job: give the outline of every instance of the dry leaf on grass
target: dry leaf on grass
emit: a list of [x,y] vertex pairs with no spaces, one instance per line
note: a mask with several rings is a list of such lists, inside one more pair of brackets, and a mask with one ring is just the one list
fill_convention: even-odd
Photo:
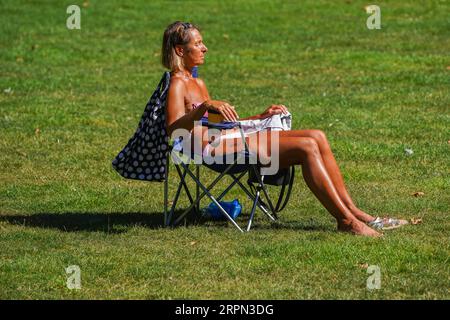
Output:
[[189,243],[191,244],[189,245],[194,245],[198,242],[195,241],[193,241]]
[[358,267],[362,268],[363,269],[367,269],[369,265],[367,264],[369,263],[358,263]]
[[412,196],[417,197],[424,196],[425,195],[424,192],[415,192],[411,194]]
[[410,221],[412,225],[414,225],[421,224],[422,222],[422,218],[411,218]]

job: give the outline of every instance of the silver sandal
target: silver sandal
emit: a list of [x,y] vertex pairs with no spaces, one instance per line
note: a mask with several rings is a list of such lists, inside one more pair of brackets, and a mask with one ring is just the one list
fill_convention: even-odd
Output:
[[408,224],[408,221],[400,219],[390,218],[384,218],[378,217],[372,221],[367,223],[369,227],[380,230],[389,230],[401,227],[402,226]]

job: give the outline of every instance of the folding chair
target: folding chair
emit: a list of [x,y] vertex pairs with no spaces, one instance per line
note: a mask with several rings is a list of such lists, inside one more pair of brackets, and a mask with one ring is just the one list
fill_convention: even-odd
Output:
[[[175,168],[181,180],[176,192],[170,211],[168,207],[168,193],[169,163],[172,156],[178,157],[169,141],[165,128],[165,106],[170,83],[170,72],[164,72],[159,84],[147,103],[136,131],[112,162],[112,166],[123,178],[144,181],[165,182],[164,189],[164,222],[166,226],[178,224],[192,209],[199,214],[200,200],[206,196],[216,204],[223,215],[239,230],[244,231],[229,215],[219,202],[233,186],[238,185],[253,202],[249,220],[245,229],[249,232],[257,207],[273,222],[277,219],[277,212],[281,211],[287,203],[290,195],[294,176],[294,167],[282,170],[274,176],[262,176],[259,164],[242,164],[239,160],[250,156],[249,149],[240,123],[208,123],[207,119],[202,119],[202,124],[210,128],[221,129],[229,129],[238,128],[244,145],[244,151],[233,157],[234,161],[230,164],[218,164],[208,165],[207,163],[195,164],[195,174],[191,169],[190,162],[176,161]],[[207,186],[200,181],[200,166],[205,166],[220,174]],[[212,195],[211,190],[224,176],[229,176],[234,180],[217,198]],[[178,217],[174,217],[177,204],[183,188],[189,199],[191,205]],[[278,201],[275,207],[269,197],[266,185],[282,185]],[[195,197],[193,197],[186,183],[186,176],[192,177],[196,184],[196,190]],[[250,190],[240,181],[248,173],[248,183]],[[283,192],[289,183],[287,193]],[[192,73],[197,77],[197,69]],[[245,158],[243,163],[247,163]]]
[[[165,181],[164,192],[164,222],[165,226],[174,226],[180,223],[187,214],[193,210],[198,214],[200,214],[199,206],[201,199],[207,196],[212,202],[216,204],[221,213],[240,231],[245,232],[232,217],[227,212],[219,202],[236,184],[240,187],[252,202],[252,206],[250,216],[244,229],[249,232],[255,215],[256,208],[258,208],[273,222],[278,219],[277,212],[281,211],[286,205],[288,201],[292,187],[294,175],[294,166],[287,169],[283,169],[274,176],[267,176],[261,175],[261,167],[258,163],[256,164],[247,163],[250,156],[249,148],[242,128],[239,122],[213,123],[209,123],[206,118],[202,118],[202,125],[214,129],[220,130],[238,128],[243,142],[244,150],[233,155],[233,162],[221,164],[195,163],[195,173],[191,170],[190,163],[186,161],[180,153],[176,152],[173,145],[169,146],[170,151],[166,163],[166,169],[167,177]],[[180,179],[180,183],[178,187],[170,211],[168,207],[168,196],[169,164],[171,156],[174,158],[176,170]],[[264,181],[266,177],[270,180],[269,183],[276,185],[282,184],[282,189],[278,200],[276,206],[273,205]],[[200,166],[204,166],[220,174],[211,182],[207,185],[201,182],[200,177]],[[175,211],[182,190],[183,188],[190,202],[190,206],[181,213],[178,217],[174,217]],[[233,180],[231,184],[216,198],[210,191],[226,176],[230,176]],[[187,175],[196,183],[196,195],[193,197],[186,183]],[[247,173],[250,190],[240,181]],[[284,198],[284,188],[288,184],[288,192]],[[188,158],[192,159],[195,156],[189,151]],[[261,199],[263,194],[266,202]]]

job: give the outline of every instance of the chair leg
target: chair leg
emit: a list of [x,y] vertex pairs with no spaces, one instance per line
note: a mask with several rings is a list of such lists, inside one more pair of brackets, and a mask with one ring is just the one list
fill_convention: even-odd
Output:
[[270,210],[276,219],[278,219],[273,205],[271,201],[263,181],[264,180],[264,176],[260,175],[259,174],[257,169],[255,165],[251,165],[251,170],[253,170],[255,176],[257,177],[259,186],[261,187],[265,197],[269,205]]
[[211,193],[202,185],[201,187],[210,199],[216,204],[219,209],[226,217],[239,231],[244,232],[241,228],[229,215]]
[[253,202],[252,208],[250,216],[247,227],[247,232],[249,232],[251,227],[254,216],[256,209],[256,207],[259,201],[260,191],[258,187],[255,197],[255,198]]
[[[184,216],[191,210],[196,203],[201,201],[202,198],[206,195],[207,195],[207,191],[212,189],[222,178],[231,168],[232,166],[231,164],[227,169],[214,179],[214,181],[210,184],[208,186],[205,191],[202,183],[196,179],[195,175],[189,170],[186,171],[196,183],[198,185],[202,188],[203,192],[202,193],[194,202],[194,203],[189,206],[177,219],[174,223],[175,225],[179,223]],[[180,165],[184,167],[183,168],[187,169],[187,166],[183,163]]]
[[168,225],[168,190],[169,170],[169,162],[170,156],[167,156],[166,159],[166,163],[165,168],[166,178],[164,182],[164,226],[167,227]]
[[[236,181],[236,182],[240,187],[247,195],[251,201],[254,201],[255,196],[239,181]],[[267,209],[263,206],[259,200],[258,199],[257,205],[261,210],[262,211],[272,220],[275,221],[275,220],[270,214]],[[234,177],[233,175],[232,177]]]
[[[224,215],[239,231],[244,232],[241,228],[229,215],[223,208],[215,198],[209,191],[209,190],[213,188],[218,181],[226,174],[227,170],[222,173],[206,188],[201,182],[197,180],[195,175],[183,164],[181,164],[188,174],[196,183],[202,190],[203,192],[191,205],[174,223],[175,224],[179,223],[179,222],[194,206],[196,204],[206,195],[217,205],[219,209]],[[228,169],[232,167],[230,166]]]
[[[177,189],[176,194],[169,213],[167,221],[167,226],[169,226],[171,222],[177,202],[179,198],[183,185],[184,184],[180,183]],[[186,171],[182,174],[177,165],[175,165],[178,170],[177,171],[181,181],[183,181],[186,175]]]
[[180,168],[177,165],[176,168],[180,177],[181,180],[180,183],[184,188],[187,196],[188,196],[189,200],[191,203],[191,205],[194,201],[188,187],[187,186],[185,179],[186,173],[186,168],[185,171],[182,175]]
[[[200,166],[198,165],[196,165],[196,177],[199,182],[200,180]],[[200,193],[200,189],[197,183],[196,186],[196,199],[198,198]],[[200,202],[198,202],[196,206],[196,210],[198,215],[200,215]]]
[[234,185],[238,183],[241,178],[246,174],[246,172],[242,172],[237,178],[233,174],[229,175],[233,178],[233,182],[223,191],[217,199],[219,201],[223,198]]
[[274,218],[271,217],[272,220],[274,221],[278,219],[278,217],[272,202],[269,196],[267,191],[266,186],[263,182],[264,176],[261,176],[261,182],[260,186],[263,192],[270,209],[271,213],[273,214]]
[[[262,190],[261,185],[258,185],[256,194],[254,197],[240,181],[240,179],[248,172],[243,172],[237,177],[233,174],[229,175],[233,178],[233,181],[222,193],[217,199],[217,201],[220,201],[234,185],[238,184],[241,188],[253,202],[251,211],[250,218],[247,225],[247,231],[250,230],[256,209],[257,205],[272,221],[276,221],[276,219],[270,215],[270,214],[264,206],[262,206],[259,200],[260,198],[260,190]],[[262,182],[265,177],[261,177]]]

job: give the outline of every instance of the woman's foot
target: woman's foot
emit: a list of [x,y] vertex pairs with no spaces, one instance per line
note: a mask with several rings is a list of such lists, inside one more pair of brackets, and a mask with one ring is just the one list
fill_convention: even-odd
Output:
[[360,221],[366,223],[370,227],[376,230],[389,230],[401,227],[402,226],[408,224],[407,220],[393,218],[385,217],[374,217],[357,208],[353,206],[349,209],[355,217]]
[[338,222],[338,230],[344,232],[349,232],[354,234],[357,235],[369,236],[374,237],[380,237],[383,235],[382,234],[378,232],[367,226],[367,225],[356,219],[355,220],[349,221],[345,221],[345,220]]
[[375,218],[372,216],[361,210],[355,206],[350,206],[349,208],[352,213],[357,219],[361,221],[361,222],[368,223],[374,220]]

